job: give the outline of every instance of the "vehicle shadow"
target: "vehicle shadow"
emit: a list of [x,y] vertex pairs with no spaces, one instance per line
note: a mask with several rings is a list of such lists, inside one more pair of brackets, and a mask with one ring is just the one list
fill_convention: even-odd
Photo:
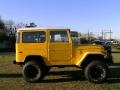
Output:
[[[49,72],[44,79],[40,82],[37,83],[58,83],[65,82],[80,81],[86,81],[84,74],[81,70],[77,70],[65,71],[55,71],[53,70]],[[109,68],[110,72],[109,77],[106,83],[111,84],[116,83],[120,83],[120,66],[115,66],[115,65],[111,67],[110,66],[110,70]],[[2,73],[4,74],[0,74],[0,78],[22,78],[22,74],[18,73],[19,74],[13,73]]]
[[[85,80],[83,72],[79,70],[75,70],[75,71],[56,71],[56,72],[52,71],[48,74],[48,78],[50,76],[54,77],[52,79],[45,79],[42,81],[42,83],[59,83],[59,82],[84,81]],[[57,76],[59,77],[57,78]],[[54,78],[55,76],[56,78]],[[54,78],[54,79],[53,79]]]
[[[109,77],[107,81],[107,83],[111,84],[116,83],[120,83],[120,65],[119,63],[116,67],[116,65],[110,68],[110,73]],[[119,66],[118,67],[118,65],[119,65]]]
[[[64,82],[77,81],[81,81],[85,80],[83,73],[81,70],[67,71],[53,71],[55,70],[51,71],[46,75],[45,80],[44,78],[41,82],[37,82],[40,83],[55,83]],[[0,76],[0,78],[22,78],[22,74],[18,73],[19,74],[15,73],[1,73]],[[46,78],[47,76],[48,78],[46,80]],[[48,77],[53,77],[51,78]],[[55,77],[57,78],[54,78]]]
[[120,53],[120,51],[112,51],[112,53]]
[[[51,78],[53,79],[46,79],[48,80],[45,79],[41,82],[44,83],[56,83],[63,82],[78,81],[86,81],[85,77],[83,72],[79,70],[74,70],[76,71],[59,71],[55,72],[51,71],[48,75],[50,76],[54,75],[52,76],[57,76],[57,75],[62,77],[60,78],[56,78],[58,79],[54,78],[56,79]],[[105,83],[111,84],[116,83],[120,83],[120,64],[117,64],[109,68],[109,74],[108,79]]]
[[21,78],[22,76],[22,74],[18,74],[12,73],[7,74],[3,73],[4,74],[0,74],[0,78]]
[[116,66],[120,67],[120,63],[114,63],[113,67],[114,66]]

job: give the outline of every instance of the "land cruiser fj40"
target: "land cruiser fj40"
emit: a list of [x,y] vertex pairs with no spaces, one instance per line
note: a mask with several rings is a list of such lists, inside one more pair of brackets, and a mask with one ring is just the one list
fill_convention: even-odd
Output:
[[106,59],[107,55],[106,51],[103,46],[97,45],[81,45],[83,44],[78,45],[74,44],[71,38],[70,31],[70,29],[65,28],[61,29],[53,28],[23,28],[17,30],[16,47],[16,59],[13,64],[17,64],[23,66],[22,74],[24,79],[29,82],[37,82],[42,80],[45,75],[49,72],[50,68],[55,67],[70,67],[74,66],[80,68],[84,71],[85,78],[89,81],[95,83],[100,83],[104,82],[107,78],[108,72],[108,67],[110,63],[109,58]]

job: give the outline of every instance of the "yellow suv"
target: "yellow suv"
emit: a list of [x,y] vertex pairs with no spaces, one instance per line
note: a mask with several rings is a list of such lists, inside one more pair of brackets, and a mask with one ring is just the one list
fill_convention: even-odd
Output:
[[70,67],[74,66],[80,68],[84,71],[85,76],[88,81],[95,83],[100,83],[106,80],[107,78],[107,69],[108,71],[107,64],[108,60],[106,59],[107,55],[106,52],[102,46],[96,45],[77,45],[73,43],[71,38],[70,29],[64,28],[60,29],[56,28],[23,28],[17,30],[16,47],[16,59],[14,62],[14,64],[22,65],[23,67],[23,72],[22,70],[23,77],[26,81],[30,82],[34,82],[41,81],[43,78],[49,71],[51,67]]

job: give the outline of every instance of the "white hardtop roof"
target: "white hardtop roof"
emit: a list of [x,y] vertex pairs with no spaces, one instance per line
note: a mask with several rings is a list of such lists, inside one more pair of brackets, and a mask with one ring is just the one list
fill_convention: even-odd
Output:
[[18,31],[21,30],[45,30],[49,29],[47,30],[52,29],[54,30],[59,29],[63,30],[66,29],[70,29],[68,28],[53,28],[49,27],[45,28],[36,27],[38,28],[34,27],[36,28],[23,28],[17,29]]

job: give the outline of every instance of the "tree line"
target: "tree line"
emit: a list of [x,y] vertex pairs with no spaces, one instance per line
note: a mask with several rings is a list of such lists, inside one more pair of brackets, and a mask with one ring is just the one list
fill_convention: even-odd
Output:
[[18,28],[22,28],[27,27],[27,28],[32,27],[36,27],[37,25],[33,22],[28,23],[30,24],[20,23],[16,23],[12,20],[3,20],[0,16],[0,51],[15,51],[15,47],[16,35],[16,31]]

